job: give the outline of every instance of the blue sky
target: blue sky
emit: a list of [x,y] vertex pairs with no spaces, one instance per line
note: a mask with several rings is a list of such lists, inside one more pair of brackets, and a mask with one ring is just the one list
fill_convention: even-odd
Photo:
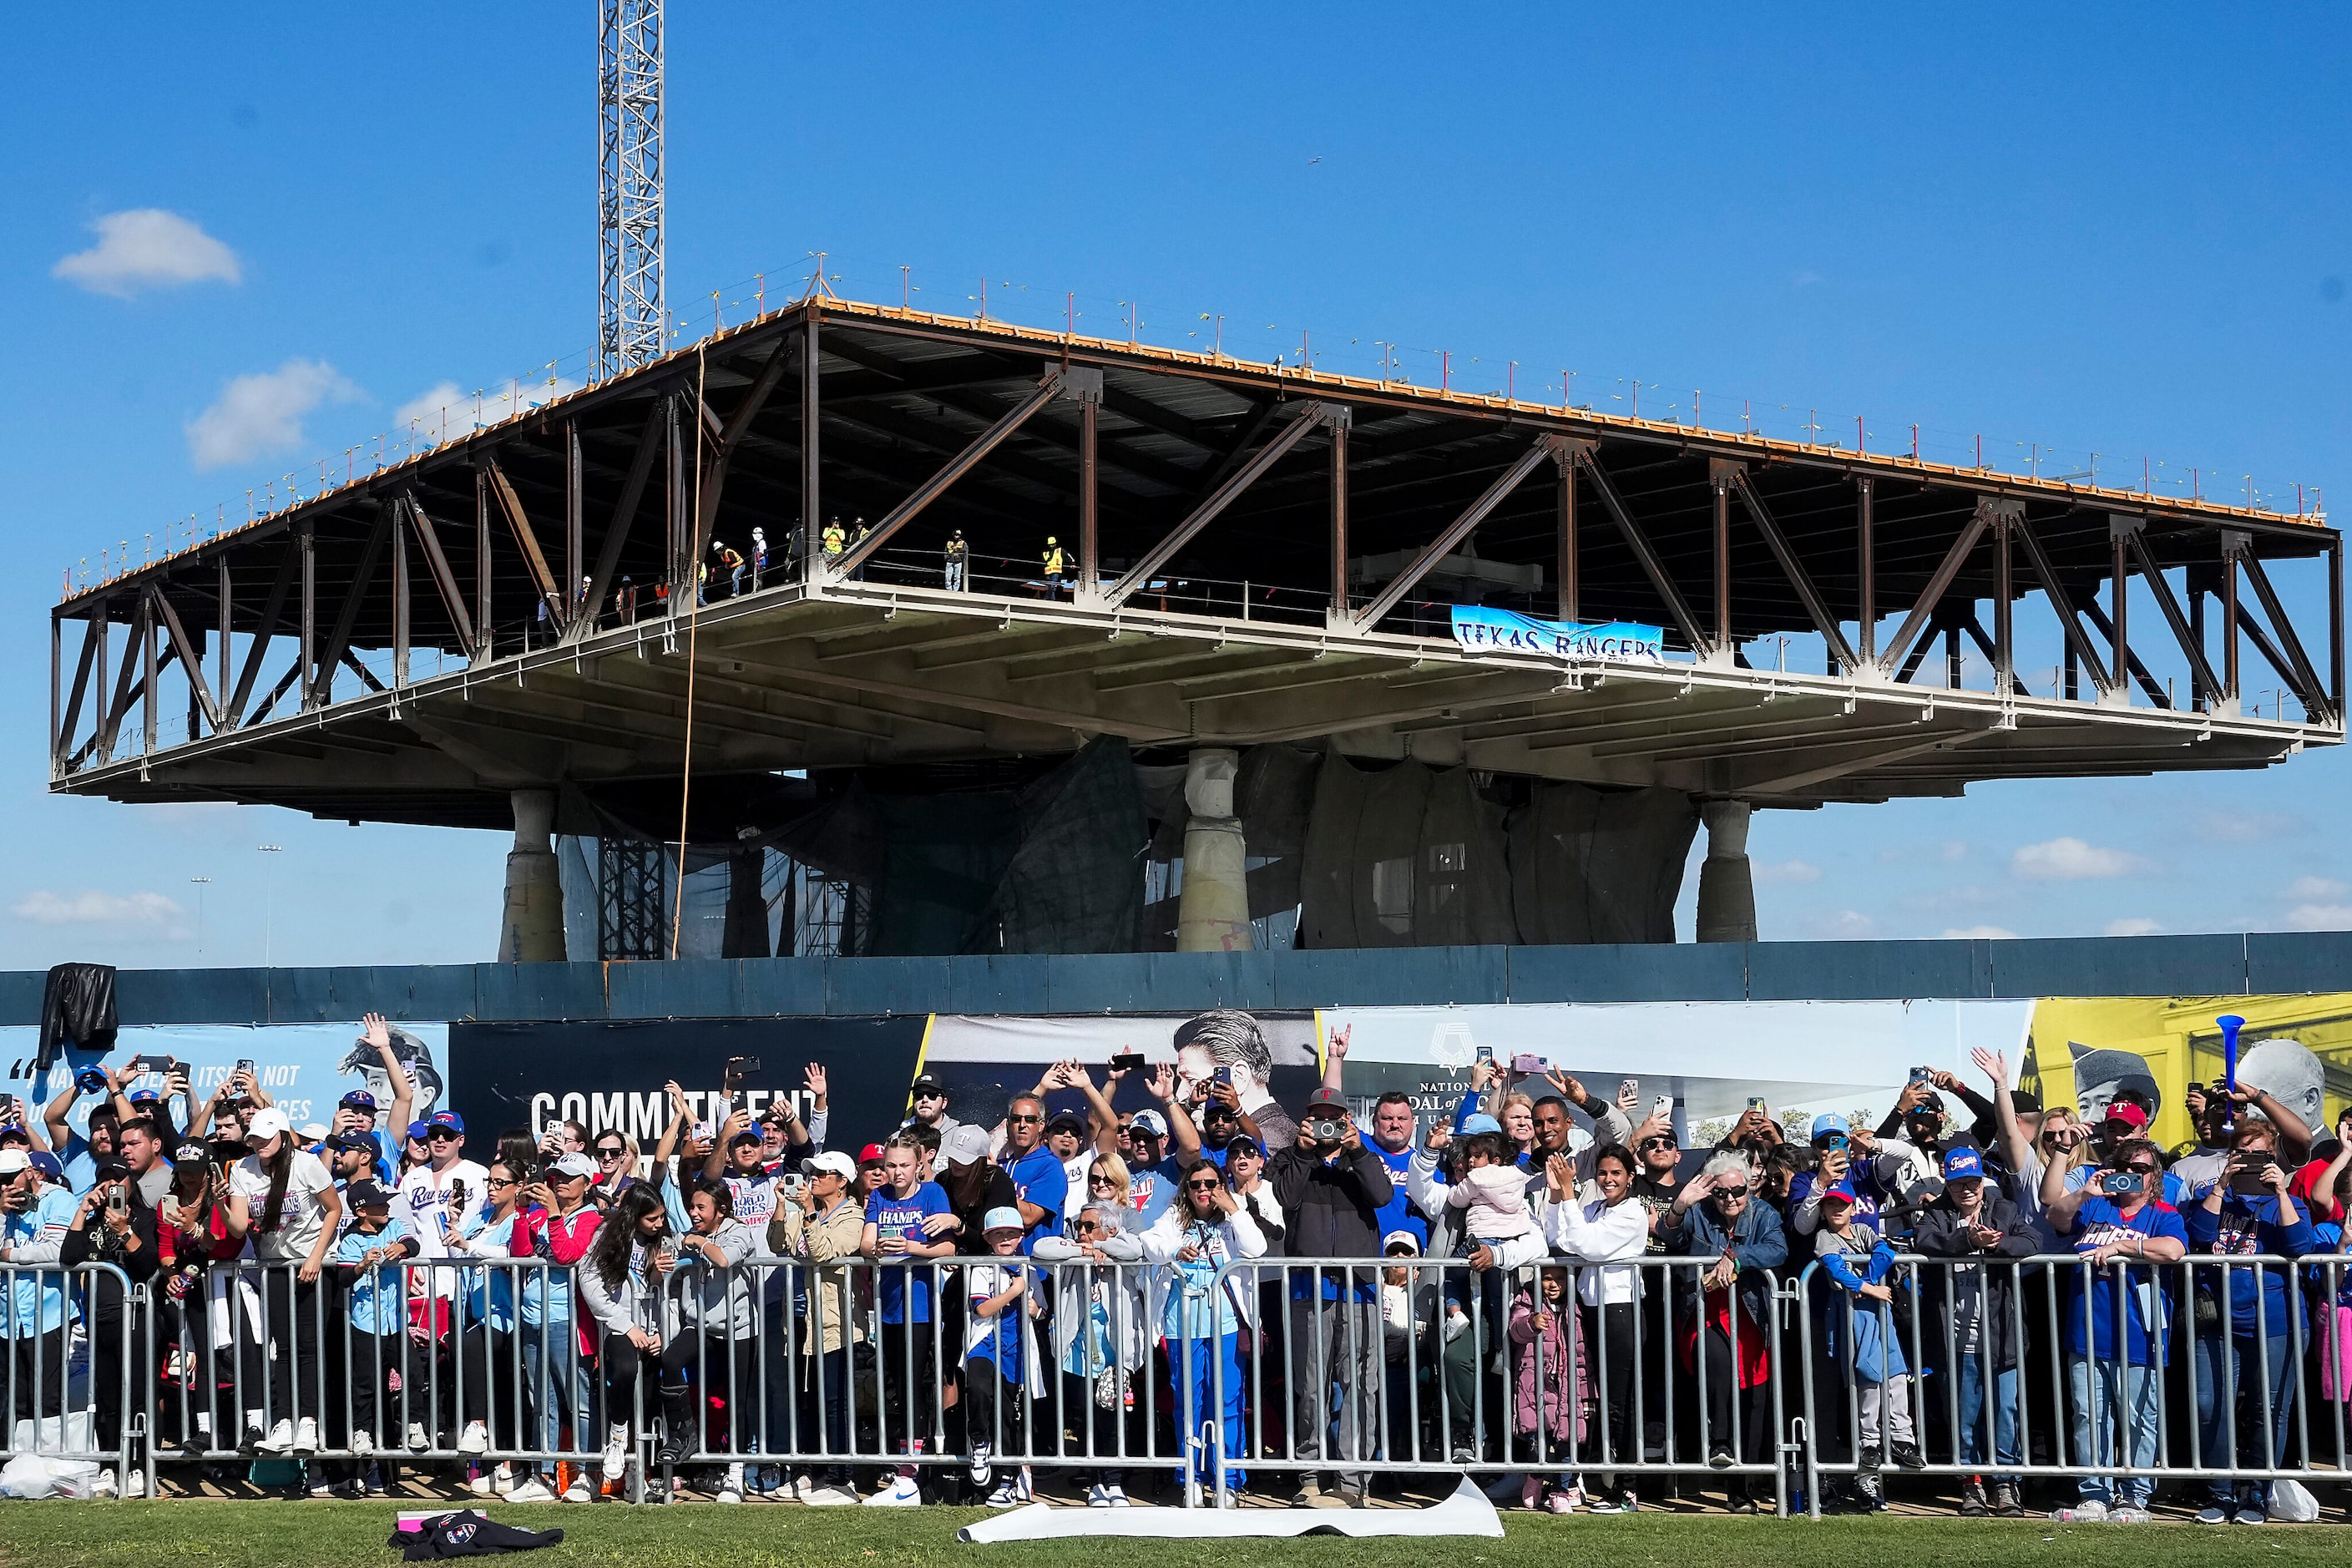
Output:
[[[1737,398],[1783,428],[1867,418],[1874,444],[2050,444],[2063,458],[2254,481],[2266,499],[2343,485],[2352,265],[2345,13],[2329,7],[1986,7],[1908,16],[1876,7],[1752,16],[1591,9],[1192,6],[1155,16],[1065,6],[814,11],[705,4],[674,9],[668,47],[670,301],[698,326],[769,283],[793,288],[821,248],[846,294],[894,299],[905,275],[932,307],[964,310],[984,278],[996,311],[1114,331],[1133,301],[1150,339],[1295,353],[1303,331],[1329,365],[1453,363],[1457,383],[1553,386],[1572,367],[1578,399],[1621,397],[1638,376],[1647,413],[1704,389],[1710,423]],[[141,966],[196,961],[227,963],[278,963],[463,962],[492,955],[504,844],[494,835],[318,824],[278,811],[53,801],[45,794],[46,618],[63,569],[246,497],[373,441],[434,393],[579,372],[594,311],[593,4],[37,13],[16,21],[20,70],[0,116],[19,149],[0,248],[12,325],[0,458],[14,571],[0,588],[0,796],[18,828],[0,879],[0,936],[15,967],[89,956]],[[1767,937],[2081,934],[2352,925],[2352,869],[2333,832],[2352,772],[2331,752],[2259,774],[1983,787],[1960,800],[1760,816],[1752,839]]]

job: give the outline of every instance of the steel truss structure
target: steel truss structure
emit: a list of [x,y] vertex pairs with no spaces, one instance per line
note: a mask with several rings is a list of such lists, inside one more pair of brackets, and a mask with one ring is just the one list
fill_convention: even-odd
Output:
[[[696,658],[691,734],[696,802],[730,810],[724,784],[802,768],[1058,755],[1105,731],[1143,747],[1327,740],[1345,752],[1611,784],[1661,784],[1778,806],[1956,793],[1975,780],[2262,766],[2343,736],[2342,537],[2317,520],[2035,479],[827,300],[806,300],[68,598],[53,611],[52,788],[126,800],[202,798],[282,804],[333,817],[501,826],[509,789],[561,786],[593,798],[674,782],[688,761],[687,647]],[[1664,665],[1578,664],[1459,649],[1445,633],[1446,601],[1466,595],[1564,619],[1628,619],[1665,628]],[[1776,634],[1822,650],[1804,672],[1753,657]],[[960,528],[973,551],[961,587],[945,586],[941,542]],[[738,584],[715,544],[746,554],[755,526],[769,546]],[[2242,659],[2249,648],[2276,678],[2268,714]],[[1038,553],[1047,534],[1064,541],[1071,569],[1049,579]]]
[[667,350],[664,289],[663,25],[662,0],[599,0],[599,331],[596,370],[599,380],[649,363]]

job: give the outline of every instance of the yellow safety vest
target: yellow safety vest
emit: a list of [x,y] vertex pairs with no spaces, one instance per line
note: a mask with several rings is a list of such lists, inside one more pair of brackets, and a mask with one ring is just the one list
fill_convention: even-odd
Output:
[[1045,552],[1043,557],[1045,574],[1059,575],[1064,572],[1064,551],[1057,546]]
[[829,526],[822,531],[822,551],[827,554],[839,554],[844,551],[845,542],[844,531],[837,526]]

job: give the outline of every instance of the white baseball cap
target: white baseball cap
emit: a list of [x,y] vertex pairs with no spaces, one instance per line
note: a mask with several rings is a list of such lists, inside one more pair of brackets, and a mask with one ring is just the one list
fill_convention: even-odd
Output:
[[246,1137],[247,1142],[291,1133],[292,1130],[289,1121],[283,1111],[275,1106],[261,1108],[254,1112],[247,1125]]
[[829,1172],[846,1181],[855,1182],[858,1173],[856,1162],[846,1153],[828,1150],[804,1161],[801,1164],[803,1173],[810,1175]]
[[942,1144],[940,1158],[947,1164],[966,1164],[986,1160],[990,1153],[991,1139],[987,1131],[972,1123],[963,1123],[951,1130]]
[[0,1178],[12,1177],[29,1168],[31,1163],[28,1153],[21,1148],[10,1147],[0,1150]]

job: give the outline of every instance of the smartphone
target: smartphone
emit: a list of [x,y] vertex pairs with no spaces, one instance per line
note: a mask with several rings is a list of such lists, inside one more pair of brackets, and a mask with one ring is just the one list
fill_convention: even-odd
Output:
[[1621,1081],[1617,1093],[1619,1101],[1638,1100],[1639,1088],[1639,1079],[1630,1078]]
[[1908,1082],[1913,1085],[1918,1085],[1929,1081],[1931,1069],[1923,1066],[1915,1066],[1909,1070]]
[[132,1058],[128,1065],[135,1074],[154,1073],[168,1077],[179,1068],[180,1065],[175,1058],[165,1056],[140,1056]]
[[461,1212],[467,1198],[467,1185],[461,1178],[451,1181],[446,1190],[446,1198],[448,1208]]
[[1518,1053],[1514,1057],[1512,1069],[1515,1074],[1521,1076],[1536,1076],[1544,1072],[1548,1065],[1545,1058],[1530,1053]]
[[2275,1157],[2263,1153],[2246,1167],[2231,1174],[2230,1178],[2230,1189],[2241,1196],[2257,1196],[2270,1191],[2267,1172],[2276,1165]]
[[1108,1065],[1111,1069],[1122,1072],[1142,1071],[1146,1064],[1143,1053],[1134,1050],[1129,1050],[1115,1054],[1109,1058]]
[[739,1057],[728,1059],[725,1069],[726,1083],[730,1091],[749,1076],[762,1071],[760,1058]]
[[1228,1067],[1222,1066],[1216,1068],[1213,1076],[1213,1081],[1216,1084],[1230,1087],[1233,1081],[1232,1069]]
[[1751,1111],[1762,1112],[1766,1108],[1766,1100],[1761,1097],[1751,1096],[1747,1099],[1747,1109]]
[[1651,1113],[1652,1117],[1663,1121],[1670,1121],[1674,1103],[1671,1096],[1660,1095],[1654,1100]]
[[127,1191],[124,1184],[118,1182],[110,1186],[105,1205],[110,1215],[119,1216],[128,1213]]
[[2106,1196],[2126,1196],[2140,1191],[2143,1179],[2138,1173],[2128,1171],[2109,1171],[2103,1173],[2099,1180],[2100,1191]]
[[22,1103],[17,1097],[12,1094],[0,1094],[0,1122],[13,1123],[20,1121],[22,1113],[21,1107]]
[[1482,1044],[1475,1047],[1475,1062],[1482,1064],[1490,1064],[1495,1060],[1493,1047]]
[[256,1074],[256,1061],[252,1058],[238,1058],[236,1063],[234,1072],[250,1075]]

